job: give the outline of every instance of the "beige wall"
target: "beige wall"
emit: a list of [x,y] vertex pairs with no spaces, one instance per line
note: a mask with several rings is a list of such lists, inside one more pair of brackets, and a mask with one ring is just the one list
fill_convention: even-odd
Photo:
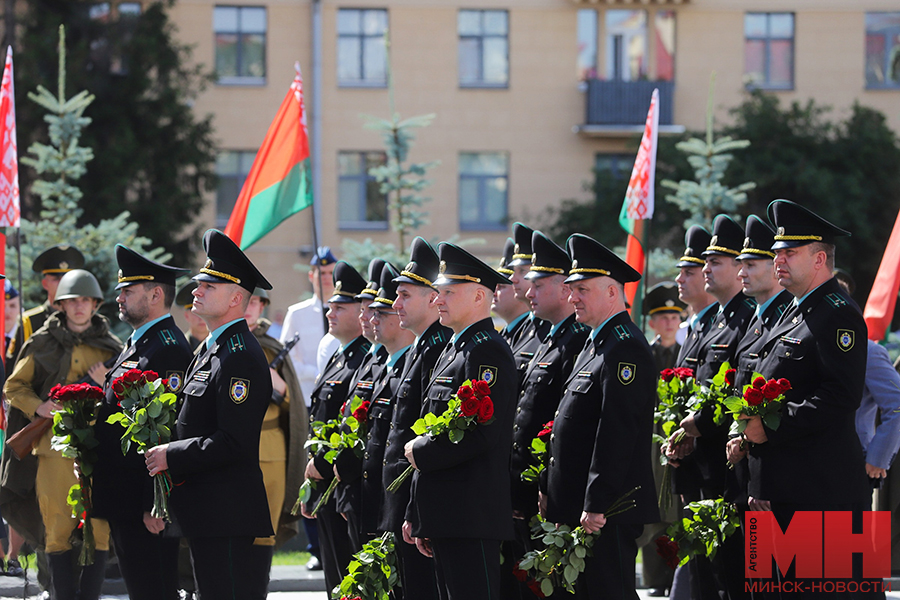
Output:
[[[846,115],[854,99],[885,112],[893,129],[900,132],[900,91],[865,91],[864,86],[864,11],[900,11],[895,0],[870,0],[863,9],[856,0],[693,0],[685,4],[576,3],[570,0],[520,0],[506,4],[483,0],[406,0],[342,2],[323,0],[322,242],[339,249],[344,238],[394,241],[393,233],[380,231],[338,231],[336,209],[337,153],[342,150],[380,150],[378,135],[362,128],[361,114],[388,117],[387,90],[338,88],[336,77],[336,16],[338,8],[388,7],[398,112],[405,117],[435,112],[433,125],[417,132],[413,161],[442,161],[430,174],[431,222],[419,232],[427,238],[447,238],[457,233],[457,156],[462,151],[509,151],[509,218],[533,217],[563,198],[587,198],[581,184],[589,178],[595,152],[622,151],[626,139],[591,138],[572,132],[584,120],[584,99],[575,82],[577,9],[632,8],[676,10],[675,123],[694,130],[704,126],[709,74],[716,71],[717,120],[727,119],[727,109],[740,102],[743,92],[743,16],[746,11],[795,11],[795,91],[778,93],[783,102],[812,98],[835,107],[835,117]],[[196,103],[198,114],[214,113],[216,134],[223,149],[254,150],[261,140],[290,83],[295,59],[302,64],[309,108],[311,104],[311,7],[308,0],[278,1],[239,0],[232,3],[268,7],[267,84],[259,87],[213,86]],[[508,89],[460,89],[457,82],[457,11],[461,8],[509,8],[510,79]],[[307,290],[306,277],[294,270],[299,246],[311,243],[310,210],[290,219],[256,245],[249,253],[274,284],[273,315]],[[195,45],[194,59],[210,66],[213,61],[212,0],[180,0],[171,11],[182,40]],[[499,255],[506,232],[464,232],[463,236],[484,238],[486,243],[477,250],[486,257]],[[212,205],[204,217],[214,223]]]

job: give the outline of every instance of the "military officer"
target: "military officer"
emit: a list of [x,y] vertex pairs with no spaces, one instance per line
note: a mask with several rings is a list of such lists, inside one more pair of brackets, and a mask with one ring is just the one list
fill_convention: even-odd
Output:
[[237,246],[222,232],[212,229],[205,233],[203,243],[208,259],[195,278],[199,286],[194,292],[193,312],[204,318],[210,331],[204,348],[191,363],[179,396],[181,405],[175,428],[174,441],[151,449],[146,454],[146,463],[151,476],[168,469],[175,484],[170,499],[170,508],[190,546],[195,577],[201,597],[218,598],[232,597],[260,599],[266,597],[269,558],[253,548],[254,538],[272,536],[273,532],[259,459],[260,431],[272,393],[272,380],[263,350],[250,331],[244,316],[254,288],[271,289],[271,285]]
[[[532,245],[533,230],[521,223],[514,223],[513,228],[513,236],[515,243],[512,259],[506,266],[514,271],[508,278],[517,299],[527,303],[526,293],[528,286],[525,276],[530,270],[533,252]],[[527,364],[533,357],[552,325],[537,317],[532,312],[525,319],[523,325],[513,337],[511,346],[521,381],[524,377]]]
[[194,297],[192,293],[197,287],[197,281],[190,280],[179,288],[176,294],[175,303],[183,309],[183,317],[188,322],[189,329],[183,332],[193,353],[196,350],[209,334],[206,324],[201,318],[192,312],[193,302]]
[[[396,392],[390,428],[385,445],[382,474],[382,485],[385,489],[410,465],[404,454],[404,445],[416,436],[411,427],[420,415],[423,403],[422,391],[426,388],[436,363],[452,334],[451,330],[440,323],[437,307],[433,302],[438,292],[431,286],[438,276],[439,260],[435,251],[424,238],[418,237],[412,241],[410,261],[395,280],[397,284],[397,297],[394,304],[401,326],[415,334],[416,339],[405,362],[400,385]],[[438,594],[433,562],[418,551],[413,544],[399,543],[395,546],[398,554],[403,593],[408,599],[437,600]],[[384,494],[379,530],[394,532],[397,540],[402,540],[402,527],[406,510],[409,503],[411,482],[408,478],[396,492]]]
[[[493,404],[493,421],[467,433],[459,443],[450,443],[447,437],[419,436],[405,444],[405,455],[416,471],[412,476],[411,497],[403,529],[404,540],[415,543],[424,554],[433,556],[440,597],[444,600],[475,600],[499,597],[500,540],[512,538],[511,507],[508,475],[516,388],[518,384],[514,360],[507,344],[494,329],[490,316],[491,298],[496,285],[505,283],[503,277],[483,262],[453,244],[443,243],[439,245],[440,273],[434,284],[439,296],[435,300],[442,324],[451,328],[454,334],[434,369],[431,380],[424,392],[426,400],[421,413],[443,414],[451,397],[465,380],[480,380],[488,383]],[[459,507],[473,507],[470,511]]]
[[[516,297],[514,289],[511,285],[497,285],[492,301],[492,311],[507,323],[500,333],[511,347],[519,335],[521,329],[529,323],[530,308],[526,299],[520,299]],[[500,261],[497,271],[507,277],[512,276],[514,272],[512,268],[508,266],[513,259],[515,243],[511,238],[507,238],[504,250],[504,254]]]
[[[119,269],[116,300],[120,319],[135,329],[106,375],[104,387],[105,400],[98,410],[95,433],[99,445],[93,477],[93,515],[108,520],[121,571],[131,599],[178,599],[177,572],[178,537],[162,537],[165,521],[150,515],[153,501],[153,480],[148,476],[144,460],[134,446],[123,456],[121,449],[122,426],[105,422],[109,416],[121,410],[110,383],[130,369],[151,370],[167,380],[171,392],[178,393],[181,389],[192,354],[183,334],[178,329],[169,311],[175,296],[175,279],[189,270],[158,263],[120,244],[114,248]],[[154,569],[147,569],[148,564],[156,565]]]
[[[758,347],[758,372],[767,378],[786,378],[792,386],[786,393],[780,426],[774,431],[757,417],[750,418],[744,435],[752,444],[749,457],[750,475],[749,493],[751,509],[771,509],[784,530],[797,510],[849,510],[860,507],[870,496],[862,451],[855,429],[855,412],[860,403],[865,383],[867,352],[867,328],[858,308],[833,276],[836,238],[850,234],[803,207],[788,200],[775,200],[768,206],[768,217],[776,228],[773,247],[776,276],[781,285],[796,298]],[[822,457],[822,448],[827,448],[827,459]]]
[[717,304],[714,297],[706,291],[702,268],[706,266],[701,254],[710,244],[711,236],[702,226],[694,225],[687,230],[685,237],[685,249],[682,256],[676,264],[679,273],[675,280],[678,287],[679,298],[689,306],[691,315],[687,322],[687,333],[676,362],[676,366],[696,369],[701,338],[707,331],[711,322],[716,316]]
[[[567,380],[550,439],[550,459],[542,489],[542,511],[548,521],[575,526],[582,525],[588,533],[603,532],[593,545],[593,556],[585,559],[585,569],[576,583],[576,596],[580,598],[638,598],[635,588],[636,539],[646,523],[658,522],[660,518],[651,468],[650,444],[656,396],[657,374],[652,354],[643,333],[631,320],[625,309],[624,283],[640,280],[640,274],[603,245],[586,236],[575,234],[567,242],[571,266],[568,279],[577,320],[592,329],[589,342],[579,355]],[[628,492],[635,505],[629,511],[605,517],[611,507]]]
[[[363,337],[359,317],[359,301],[356,297],[366,288],[366,282],[352,266],[342,260],[335,264],[333,275],[333,295],[327,301],[329,307],[327,314],[329,333],[339,340],[341,346],[332,356],[316,381],[311,402],[310,422],[326,422],[340,417],[342,405],[349,397],[354,376],[371,348],[370,342]],[[327,588],[331,589],[340,583],[354,550],[351,545],[346,522],[336,510],[334,496],[315,513],[321,547],[321,555]],[[329,484],[334,476],[333,465],[324,459],[324,451],[310,457],[306,469],[306,478],[319,482],[317,493],[302,508],[303,513],[308,519],[319,500],[319,495]]]

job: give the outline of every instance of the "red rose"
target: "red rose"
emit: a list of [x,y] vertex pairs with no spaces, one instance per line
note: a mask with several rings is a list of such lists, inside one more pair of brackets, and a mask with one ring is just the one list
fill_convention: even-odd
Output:
[[457,397],[462,400],[474,397],[475,393],[471,386],[460,386],[457,392]]
[[460,411],[463,416],[474,416],[479,412],[479,408],[481,403],[478,399],[474,397],[463,399],[461,402],[460,407]]
[[367,400],[362,402],[358,408],[353,412],[353,416],[358,422],[365,423],[367,419],[367,416],[370,405],[370,401]]
[[165,388],[169,389],[169,381],[166,377],[166,379],[162,379],[161,383]]
[[540,583],[533,579],[528,581],[527,585],[531,592],[535,594],[538,598],[543,598],[545,597],[541,589]]
[[734,385],[735,379],[736,369],[729,369],[725,372],[724,376],[726,384],[730,386]]
[[656,540],[657,552],[661,557],[663,557],[669,567],[675,569],[681,561],[678,558],[679,547],[677,542],[665,536],[661,536]]
[[759,389],[754,387],[749,387],[744,393],[744,398],[750,406],[755,406],[759,405],[763,402],[764,398],[763,392]]
[[668,368],[664,369],[660,372],[660,378],[667,382],[671,381],[675,376],[675,370]]
[[513,566],[513,574],[516,579],[521,582],[526,582],[528,577],[526,571],[522,570],[519,566],[519,561]]
[[765,378],[761,376],[755,378],[752,383],[752,387],[757,389],[761,389],[765,386],[766,382]]
[[489,397],[485,397],[482,402],[478,409],[478,418],[479,422],[484,423],[488,421],[493,417],[494,411],[493,402]]
[[538,438],[543,438],[551,434],[554,421],[549,421],[548,423],[544,424],[543,428],[537,435]]
[[125,393],[125,388],[121,380],[121,378],[117,378],[112,384],[112,389],[117,398],[121,399]]
[[148,370],[143,372],[142,376],[144,383],[152,382],[159,378],[158,372]]
[[490,386],[487,381],[479,380],[475,380],[472,385],[475,393],[480,396],[488,396],[490,393]]
[[694,371],[689,368],[675,368],[674,371],[676,376],[681,380],[685,380],[694,376]]
[[135,369],[130,369],[123,374],[122,377],[125,382],[129,384],[134,384],[140,381],[142,374],[141,370]]
[[781,395],[782,391],[781,387],[777,381],[773,379],[768,381],[762,389],[762,392],[766,400],[772,400],[776,398]]
[[48,399],[56,401],[63,386],[58,384],[52,387],[48,395]]
[[791,385],[788,379],[784,378],[780,378],[779,380],[778,378],[778,383],[781,388],[782,393],[783,393],[791,389],[792,389]]

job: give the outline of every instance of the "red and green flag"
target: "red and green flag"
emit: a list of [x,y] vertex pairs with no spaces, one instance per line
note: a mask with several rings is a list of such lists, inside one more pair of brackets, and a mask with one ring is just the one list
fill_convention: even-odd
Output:
[[[652,93],[651,101],[640,146],[636,158],[619,218],[620,225],[628,233],[626,248],[626,262],[642,275],[644,271],[645,255],[643,246],[646,221],[652,218],[654,211],[654,190],[659,114],[659,95],[656,89]],[[632,316],[639,314],[640,308],[635,308],[635,298],[640,299],[638,292],[641,282],[625,284],[626,298],[632,307]]]
[[299,64],[295,64],[296,76],[270,127],[258,152],[224,231],[241,249],[246,249],[263,237],[290,216],[312,205],[312,188],[309,146],[303,98],[302,78]]
[[894,313],[900,286],[900,214],[898,214],[890,237],[865,306],[863,314],[868,330],[868,338],[875,341],[881,341],[886,339]]

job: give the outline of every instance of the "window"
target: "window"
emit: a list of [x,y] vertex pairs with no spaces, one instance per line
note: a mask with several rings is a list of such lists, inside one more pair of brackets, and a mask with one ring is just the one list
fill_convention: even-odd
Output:
[[866,13],[866,55],[865,72],[867,88],[900,88],[900,12]]
[[221,151],[217,157],[216,170],[218,181],[216,196],[216,226],[221,228],[226,225],[232,212],[238,197],[251,168],[256,152],[252,151]]
[[630,178],[633,167],[634,157],[621,154],[605,154],[599,153],[595,155],[595,162],[594,167],[596,175],[603,175],[616,181],[625,180],[626,184]]
[[461,87],[508,87],[509,78],[508,57],[508,12],[504,10],[461,10],[458,14],[458,23],[459,45],[458,51],[459,73],[459,82]]
[[577,67],[578,82],[597,78],[598,19],[596,9],[579,9],[577,15],[577,48],[578,52]]
[[509,155],[504,152],[492,152],[488,153],[461,153],[459,157],[459,195],[460,229],[465,230],[501,230],[506,228],[507,222],[508,174]]
[[746,13],[745,18],[745,81],[748,86],[769,89],[793,89],[794,13]]
[[265,7],[215,6],[214,11],[215,55],[216,72],[219,84],[264,84],[266,73],[266,42],[267,16]]
[[127,51],[133,39],[142,11],[140,2],[121,2],[117,5],[118,15],[118,20],[110,58],[110,72],[117,75],[127,75],[129,68],[129,62],[127,58]]
[[655,43],[656,81],[674,81],[675,55],[675,11],[656,11],[654,19],[656,35],[654,37]]
[[347,151],[338,153],[338,220],[340,229],[386,229],[388,224],[387,205],[387,196],[380,191],[380,184],[369,172],[371,168],[382,166],[386,163],[386,154],[380,151],[358,152]]
[[386,58],[385,35],[388,29],[387,11],[380,9],[365,10],[349,9],[339,9],[338,14],[338,51],[337,55],[338,69],[338,81],[340,85],[386,86]]
[[647,15],[645,10],[608,10],[605,15],[606,51],[606,72],[609,79],[617,81],[633,81],[647,77]]
[[120,18],[127,17],[136,17],[141,15],[142,9],[140,2],[122,2],[118,4],[118,11]]

